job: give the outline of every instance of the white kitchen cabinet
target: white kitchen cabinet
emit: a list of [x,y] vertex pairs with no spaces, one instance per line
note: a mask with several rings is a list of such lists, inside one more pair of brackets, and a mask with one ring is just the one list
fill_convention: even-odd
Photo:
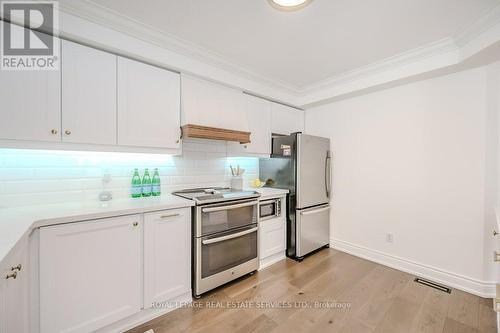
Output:
[[61,140],[60,118],[61,116],[61,84],[60,71],[56,70],[15,70],[11,71],[5,70],[0,70],[0,119],[0,139],[49,141],[56,142]]
[[294,132],[304,132],[304,111],[303,111],[274,102],[272,104],[272,118],[271,122],[272,126],[272,133],[286,135],[288,135]]
[[116,55],[71,42],[62,40],[62,142],[101,144],[116,144],[117,111],[116,100]]
[[144,214],[144,304],[145,308],[151,307],[154,302],[166,302],[191,291],[191,227],[190,208],[170,210]]
[[142,304],[142,228],[141,214],[44,227],[40,229],[39,261],[40,295],[40,333],[73,332],[90,332],[140,311]]
[[182,74],[181,87],[182,85],[182,125],[190,124],[204,126],[242,131],[248,131],[248,123],[245,114],[245,101],[243,93],[241,91],[223,86],[215,83]]
[[160,68],[118,56],[118,145],[130,146],[179,149],[180,145],[180,75]]
[[285,258],[286,242],[286,201],[285,197],[281,197],[281,216],[266,220],[259,221],[259,269],[262,269],[272,264]]
[[29,305],[29,277],[27,247],[21,246],[14,250],[14,254],[10,256],[8,266],[3,268],[0,277],[2,281],[0,288],[0,332],[11,333],[9,332],[24,333],[29,333],[29,327],[28,309]]
[[250,138],[251,142],[247,144],[241,144],[233,142],[228,142],[228,153],[231,155],[243,156],[248,155],[271,155],[271,107],[272,103],[264,99],[245,94],[243,94],[246,120],[248,124],[248,130],[251,134]]

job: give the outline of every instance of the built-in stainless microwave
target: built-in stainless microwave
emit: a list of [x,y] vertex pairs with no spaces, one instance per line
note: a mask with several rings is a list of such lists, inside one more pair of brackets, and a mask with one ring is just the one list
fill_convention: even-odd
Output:
[[281,200],[280,198],[277,198],[273,199],[260,201],[259,206],[259,217],[260,221],[270,219],[281,216]]

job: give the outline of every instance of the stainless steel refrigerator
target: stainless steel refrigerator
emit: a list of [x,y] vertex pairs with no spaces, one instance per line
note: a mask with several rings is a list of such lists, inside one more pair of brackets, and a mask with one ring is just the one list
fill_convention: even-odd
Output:
[[260,180],[266,180],[266,186],[290,190],[287,200],[287,256],[301,261],[304,256],[329,244],[331,181],[331,168],[330,139],[298,133],[294,133],[288,136],[273,136],[271,158],[260,158],[259,163]]

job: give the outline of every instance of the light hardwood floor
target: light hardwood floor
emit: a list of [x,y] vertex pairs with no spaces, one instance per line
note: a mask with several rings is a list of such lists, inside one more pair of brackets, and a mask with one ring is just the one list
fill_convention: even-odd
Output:
[[[217,289],[194,303],[195,306],[178,309],[134,329],[129,333],[142,333],[153,328],[155,333],[180,332],[349,332],[355,333],[372,332],[390,333],[431,332],[447,333],[456,332],[496,332],[496,315],[492,308],[492,299],[485,299],[457,290],[449,294],[413,282],[414,276],[331,249],[325,249],[307,258],[300,263],[287,259],[257,273]],[[331,306],[335,303],[351,305],[347,308],[317,308],[318,305]]]

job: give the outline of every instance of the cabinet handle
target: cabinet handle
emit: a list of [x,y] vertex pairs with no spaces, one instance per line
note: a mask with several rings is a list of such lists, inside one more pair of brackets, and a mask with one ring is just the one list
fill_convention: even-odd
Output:
[[494,262],[500,262],[500,253],[499,253],[496,251],[494,251],[494,259],[493,257]]
[[17,271],[15,270],[20,271],[21,271],[22,267],[22,266],[23,265],[19,264],[16,266],[11,267],[11,271]]
[[179,143],[180,142],[179,138],[177,141],[176,139],[176,143]]
[[6,274],[6,279],[10,279],[11,278],[16,279],[17,275],[17,273],[15,270],[14,272],[7,275]]
[[137,222],[133,222],[133,226],[136,227],[137,227],[139,223]]
[[163,215],[159,217],[162,219],[164,219],[172,217],[176,217],[180,215],[179,213],[174,213],[176,214]]
[[493,232],[493,236],[497,236],[498,234],[498,233],[494,228]]
[[65,130],[65,134],[67,135],[71,135],[71,131],[69,130]]
[[59,132],[55,129],[52,129],[51,132],[51,134],[55,135]]

